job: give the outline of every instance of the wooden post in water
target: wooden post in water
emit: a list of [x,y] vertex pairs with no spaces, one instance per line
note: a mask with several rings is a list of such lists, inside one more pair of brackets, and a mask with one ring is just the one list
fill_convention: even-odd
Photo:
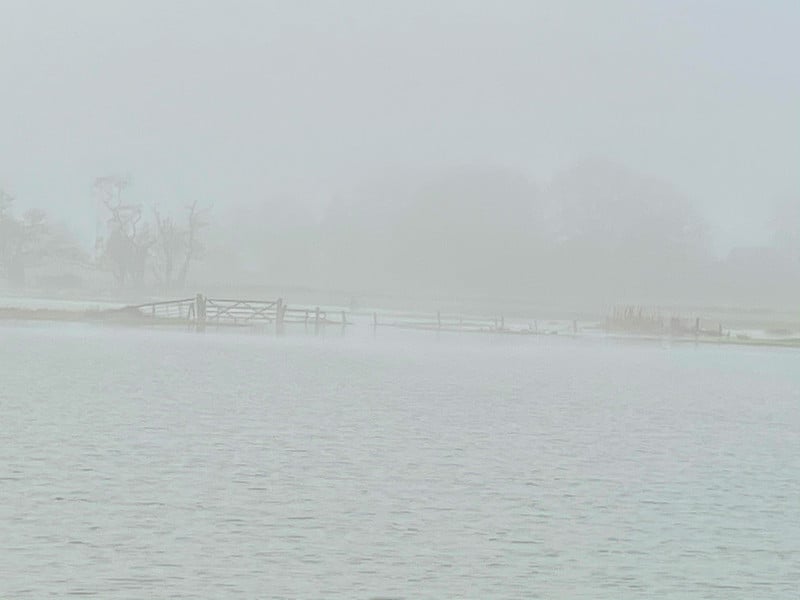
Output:
[[501,315],[500,320],[500,330],[505,330],[504,317],[505,316]]
[[700,318],[698,317],[696,317],[695,324],[695,336],[699,335],[700,329]]
[[202,294],[198,293],[195,300],[196,329],[200,333],[205,330],[206,322],[206,298]]
[[441,330],[442,325],[441,320],[441,312],[439,311],[437,311],[437,325],[439,330]]
[[315,309],[315,335],[318,335],[320,330],[320,308],[317,306]]
[[278,298],[276,302],[276,313],[275,321],[276,331],[276,335],[282,335],[284,332],[284,317],[285,309],[284,304],[282,298]]
[[378,321],[377,312],[373,312],[373,336],[376,336],[377,334]]
[[573,319],[573,334],[577,334],[577,320]]

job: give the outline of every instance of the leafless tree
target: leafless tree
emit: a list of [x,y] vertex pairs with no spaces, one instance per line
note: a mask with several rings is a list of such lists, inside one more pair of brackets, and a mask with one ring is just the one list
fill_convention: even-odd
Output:
[[185,248],[182,266],[179,275],[179,281],[182,286],[185,285],[186,281],[192,261],[202,258],[204,247],[200,237],[201,231],[208,226],[207,216],[209,211],[208,207],[200,208],[197,199],[186,207],[187,213],[187,231]]
[[184,225],[178,225],[171,216],[163,216],[157,207],[153,211],[156,225],[156,241],[154,247],[153,273],[160,285],[167,289],[184,286],[192,263],[200,257],[203,247],[200,237],[202,231],[208,224],[206,220],[207,209],[201,208],[196,200],[186,207],[186,221]]
[[107,223],[110,231],[104,250],[104,255],[112,265],[118,284],[122,286],[128,284],[139,286],[143,285],[148,256],[155,239],[147,223],[143,221],[143,210],[141,204],[126,203],[122,198],[123,191],[130,186],[130,178],[117,176],[99,177],[95,182],[95,190],[109,215]]

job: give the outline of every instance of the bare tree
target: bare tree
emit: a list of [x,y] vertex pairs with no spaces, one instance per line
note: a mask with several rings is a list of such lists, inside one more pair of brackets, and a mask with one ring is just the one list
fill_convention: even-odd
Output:
[[182,231],[177,228],[174,221],[170,216],[163,217],[157,207],[153,209],[156,226],[156,240],[154,246],[154,259],[152,263],[152,271],[160,285],[168,289],[174,286],[174,279],[175,263],[184,244]]
[[109,176],[96,179],[94,188],[109,216],[107,223],[109,234],[103,249],[103,256],[110,261],[119,286],[128,284],[139,286],[143,285],[150,248],[155,241],[148,225],[143,220],[143,210],[141,204],[126,203],[122,197],[123,191],[130,186],[130,178],[115,176]]
[[156,227],[156,241],[154,245],[153,273],[161,286],[168,289],[178,286],[184,286],[192,263],[200,257],[203,247],[200,237],[201,230],[207,226],[205,218],[208,209],[199,208],[199,202],[195,201],[186,207],[186,221],[184,226],[179,226],[171,216],[163,216],[157,207],[153,211]]
[[96,179],[94,188],[100,204],[108,217],[106,222],[107,238],[98,243],[103,247],[96,253],[109,263],[120,286],[130,285],[143,286],[146,274],[150,274],[160,288],[171,289],[185,284],[192,263],[198,259],[202,253],[201,230],[207,226],[206,217],[207,209],[201,208],[197,200],[186,207],[186,220],[180,222],[171,215],[162,213],[158,206],[153,207],[151,219],[147,219],[142,204],[128,202],[122,197],[131,184],[128,177],[110,176]]
[[209,208],[200,208],[196,200],[186,207],[187,213],[187,230],[185,248],[182,266],[179,275],[179,282],[181,286],[185,285],[191,262],[201,258],[204,248],[200,236],[201,231],[208,226],[207,216]]

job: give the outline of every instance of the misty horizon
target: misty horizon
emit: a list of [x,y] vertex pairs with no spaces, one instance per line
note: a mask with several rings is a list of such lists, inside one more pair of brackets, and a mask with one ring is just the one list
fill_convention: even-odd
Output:
[[564,170],[589,158],[608,161],[676,186],[707,225],[712,254],[721,259],[738,246],[766,246],[773,242],[772,224],[780,206],[800,197],[800,146],[795,109],[800,93],[791,58],[800,50],[792,29],[800,10],[790,3],[765,3],[755,12],[748,3],[507,3],[488,12],[480,2],[386,3],[352,2],[341,5],[235,2],[227,10],[215,3],[81,2],[74,4],[6,1],[0,26],[0,73],[7,82],[0,122],[5,141],[0,144],[0,183],[22,207],[39,207],[63,221],[89,246],[95,233],[94,179],[113,174],[132,175],[131,197],[146,204],[182,205],[197,198],[221,214],[279,197],[321,216],[336,198],[347,197],[378,176],[471,167],[510,170],[544,188]]

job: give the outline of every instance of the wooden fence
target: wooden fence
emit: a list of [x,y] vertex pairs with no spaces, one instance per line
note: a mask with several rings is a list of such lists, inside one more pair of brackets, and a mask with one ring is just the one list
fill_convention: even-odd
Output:
[[[125,315],[155,323],[172,324],[184,323],[200,332],[210,326],[253,327],[273,327],[277,334],[283,333],[287,325],[295,327],[302,325],[305,330],[319,334],[326,325],[337,325],[343,328],[353,324],[346,311],[326,311],[319,307],[289,306],[280,298],[273,300],[257,300],[222,298],[210,298],[198,293],[194,298],[188,298],[148,303],[125,307],[122,311]],[[370,318],[375,332],[380,327],[437,331],[530,335],[550,335],[567,331],[559,331],[550,326],[541,329],[536,321],[526,323],[519,319],[509,321],[503,316],[492,317],[435,313],[384,311],[380,313],[359,313],[368,324]],[[572,321],[571,333],[578,333],[577,322]]]
[[126,307],[121,310],[126,314],[150,320],[155,323],[173,323],[184,322],[202,331],[209,325],[224,326],[245,326],[268,325],[274,326],[277,333],[283,333],[286,324],[302,324],[307,330],[313,327],[315,333],[319,333],[322,327],[329,325],[339,325],[343,327],[351,324],[345,311],[341,311],[337,316],[339,320],[318,307],[288,307],[281,297],[275,300],[253,300],[218,298],[210,298],[198,293],[197,297],[140,304]]
[[405,329],[460,332],[474,332],[529,335],[544,334],[553,334],[558,332],[551,329],[540,329],[536,321],[525,324],[519,323],[513,324],[507,323],[504,316],[492,317],[485,317],[444,314],[440,311],[435,314],[392,312],[378,314],[376,311],[372,316],[372,326],[376,330],[380,327],[391,327]]

